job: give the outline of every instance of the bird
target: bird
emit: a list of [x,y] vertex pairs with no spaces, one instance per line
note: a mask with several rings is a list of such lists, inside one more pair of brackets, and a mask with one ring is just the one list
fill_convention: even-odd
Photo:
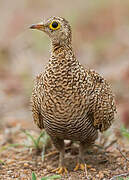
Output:
[[35,124],[41,129],[45,129],[48,134],[51,138],[54,145],[59,152],[59,164],[58,168],[53,169],[53,172],[62,173],[67,173],[68,171],[65,165],[65,149],[64,140],[79,141],[79,153],[77,163],[74,169],[75,171],[80,170],[84,170],[85,164],[85,150],[93,145],[98,137],[98,132],[102,132],[107,130],[111,125],[115,119],[116,107],[115,99],[110,83],[101,76],[100,74],[93,70],[83,66],[77,59],[74,52],[72,45],[72,29],[68,21],[65,18],[53,16],[39,23],[30,25],[30,28],[39,30],[47,34],[51,41],[51,46],[50,57],[44,71],[37,76],[35,80],[31,98],[32,110],[32,114]]

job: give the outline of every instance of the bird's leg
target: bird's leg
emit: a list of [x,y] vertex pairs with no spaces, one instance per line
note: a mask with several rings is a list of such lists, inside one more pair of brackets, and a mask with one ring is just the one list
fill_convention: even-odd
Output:
[[80,169],[84,171],[85,167],[84,155],[85,151],[85,144],[84,143],[80,143],[79,151],[79,155],[77,163],[75,169],[74,167],[74,171],[78,171],[76,170]]
[[67,175],[68,172],[64,164],[64,155],[65,151],[64,144],[64,140],[63,139],[59,139],[55,138],[57,139],[53,138],[55,139],[52,138],[53,143],[59,152],[60,152],[59,157],[59,167],[53,170],[52,171],[52,172],[56,172],[60,174],[66,173]]
[[80,170],[84,171],[86,166],[87,169],[87,167],[91,167],[87,165],[84,160],[85,154],[85,149],[90,147],[90,145],[86,143],[82,142],[80,144],[79,151],[79,155],[77,163],[75,169],[74,167],[74,171],[76,171],[80,169]]

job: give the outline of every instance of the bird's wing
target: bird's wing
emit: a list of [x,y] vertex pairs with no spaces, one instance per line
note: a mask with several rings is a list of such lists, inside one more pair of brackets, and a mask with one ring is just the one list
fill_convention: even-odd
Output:
[[88,72],[90,75],[92,83],[92,92],[89,96],[89,112],[90,110],[93,116],[93,125],[99,129],[100,131],[104,131],[109,128],[112,123],[114,119],[114,116],[116,111],[116,107],[114,99],[114,96],[112,92],[111,88],[109,84],[104,78],[94,71],[93,70],[89,70],[89,72]]
[[32,113],[35,124],[41,129],[45,128],[44,127],[42,114],[41,116],[41,104],[44,96],[43,93],[43,85],[42,74],[41,74],[37,76],[35,80],[34,87],[32,92],[31,101]]

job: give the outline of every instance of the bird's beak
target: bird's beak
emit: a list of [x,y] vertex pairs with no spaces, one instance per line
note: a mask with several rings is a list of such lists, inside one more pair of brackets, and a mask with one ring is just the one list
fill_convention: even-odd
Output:
[[39,30],[44,31],[45,27],[43,23],[43,22],[35,24],[34,24],[30,26],[30,29],[38,29]]

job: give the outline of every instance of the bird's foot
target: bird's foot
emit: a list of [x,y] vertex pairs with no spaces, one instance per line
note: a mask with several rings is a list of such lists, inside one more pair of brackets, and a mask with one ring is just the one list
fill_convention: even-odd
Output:
[[67,168],[62,166],[57,168],[51,171],[54,173],[63,174],[67,174],[68,172]]
[[86,168],[90,168],[92,166],[82,163],[77,163],[75,169],[74,167],[74,171],[76,171],[80,169],[80,170],[85,171]]
[[74,167],[74,171],[76,171],[80,169],[81,169],[83,172],[85,168],[85,164],[81,163],[77,163],[75,169]]

